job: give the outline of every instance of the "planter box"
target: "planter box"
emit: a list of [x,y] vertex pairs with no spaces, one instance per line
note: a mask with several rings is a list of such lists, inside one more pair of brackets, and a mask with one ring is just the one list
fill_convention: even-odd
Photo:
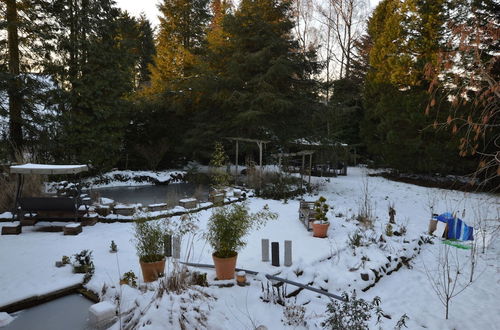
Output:
[[29,219],[24,219],[20,220],[21,226],[34,226],[37,222],[39,220],[35,219],[31,219],[31,218]]
[[135,211],[135,207],[133,206],[122,206],[116,207],[115,205],[114,212],[116,214],[126,216],[130,216],[134,215]]
[[100,215],[101,216],[105,217],[111,213],[110,207],[106,205],[97,205],[95,209],[96,213]]
[[147,209],[151,212],[162,211],[167,210],[167,204],[165,203],[159,203],[157,204],[152,204],[148,205]]
[[2,227],[2,231],[1,234],[4,235],[17,235],[22,233],[22,228],[21,224],[17,222],[17,223],[12,224],[8,225]]
[[196,208],[197,204],[197,200],[194,198],[186,198],[188,199],[183,199],[179,200],[179,205],[185,208],[185,209],[189,209]]
[[67,224],[63,229],[64,236],[65,235],[77,235],[82,232],[82,228],[81,224]]
[[226,196],[222,193],[218,193],[214,194],[210,194],[209,197],[209,201],[215,204],[220,204],[224,202],[224,197]]

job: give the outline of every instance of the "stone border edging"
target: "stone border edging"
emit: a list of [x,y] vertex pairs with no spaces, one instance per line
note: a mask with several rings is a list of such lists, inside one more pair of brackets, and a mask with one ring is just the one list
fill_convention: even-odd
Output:
[[35,295],[0,307],[0,312],[12,313],[32,307],[54,300],[70,294],[77,293],[83,288],[83,283],[79,283],[65,288],[59,289],[45,294],[39,295]]

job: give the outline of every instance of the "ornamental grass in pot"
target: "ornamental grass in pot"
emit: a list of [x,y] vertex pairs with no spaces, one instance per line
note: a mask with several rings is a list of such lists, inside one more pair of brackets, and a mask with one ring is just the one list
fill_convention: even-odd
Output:
[[322,196],[315,202],[314,206],[315,220],[312,224],[313,234],[314,237],[324,238],[328,236],[327,235],[328,229],[330,224],[326,215],[329,210],[329,206],[326,202],[326,199]]
[[139,259],[144,281],[149,282],[155,281],[158,277],[163,276],[165,267],[164,244],[164,238],[166,234],[166,231],[162,222],[158,221],[146,221],[142,220],[135,222],[135,226],[134,241]]
[[205,237],[214,250],[213,256],[217,279],[222,280],[234,279],[236,263],[238,251],[246,245],[245,236],[249,233],[251,229],[259,229],[268,219],[277,219],[277,214],[269,211],[267,204],[261,211],[251,214],[246,203],[241,203],[215,208],[208,222],[208,228]]

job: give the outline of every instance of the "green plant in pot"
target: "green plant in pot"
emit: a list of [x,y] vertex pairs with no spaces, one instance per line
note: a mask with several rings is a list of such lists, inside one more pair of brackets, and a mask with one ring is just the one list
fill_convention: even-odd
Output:
[[248,206],[244,203],[240,204],[233,204],[228,206],[215,208],[208,222],[208,228],[205,237],[214,250],[213,258],[216,271],[216,275],[219,280],[226,280],[234,278],[237,257],[238,251],[246,245],[245,236],[249,233],[251,229],[257,229],[261,226],[268,220],[277,218],[277,214],[269,211],[267,204],[261,211],[254,213],[250,213]]
[[144,282],[150,282],[154,281],[164,274],[165,265],[164,246],[164,239],[166,232],[164,224],[160,221],[151,221],[142,220],[134,222],[135,226],[134,241],[139,259],[143,276]]
[[330,208],[328,204],[326,204],[326,199],[322,196],[315,202],[314,206],[315,220],[312,224],[313,232],[313,236],[321,238],[327,237],[327,234],[330,223],[329,222],[327,216],[326,216]]

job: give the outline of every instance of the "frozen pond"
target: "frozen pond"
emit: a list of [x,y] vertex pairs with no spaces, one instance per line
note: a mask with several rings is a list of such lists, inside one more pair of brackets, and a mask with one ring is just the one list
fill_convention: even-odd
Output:
[[162,185],[130,186],[92,189],[93,192],[98,192],[101,197],[109,198],[120,203],[140,203],[144,205],[162,203],[169,201],[177,203],[179,199],[196,195],[204,200],[208,200],[208,186],[189,183],[174,183],[176,184]]
[[9,324],[1,329],[4,330],[66,330],[70,329],[74,330],[93,329],[87,325],[88,313],[88,309],[94,303],[78,294],[72,294],[28,309],[11,314],[15,319]]

